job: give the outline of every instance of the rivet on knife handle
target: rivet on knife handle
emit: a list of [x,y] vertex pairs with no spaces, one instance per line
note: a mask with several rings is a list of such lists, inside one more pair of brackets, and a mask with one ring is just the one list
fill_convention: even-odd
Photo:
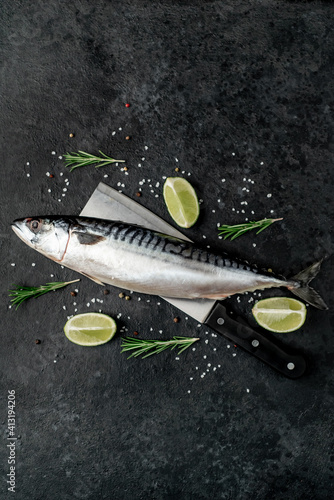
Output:
[[220,303],[217,303],[204,323],[218,333],[223,335],[242,348],[251,354],[269,365],[288,378],[298,378],[306,371],[306,361],[302,354],[298,353],[289,353],[288,348],[275,342],[249,327],[229,317],[224,306]]

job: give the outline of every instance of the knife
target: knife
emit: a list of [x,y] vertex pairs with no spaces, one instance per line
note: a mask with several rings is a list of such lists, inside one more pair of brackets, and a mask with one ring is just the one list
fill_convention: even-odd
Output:
[[[254,356],[267,364],[288,378],[294,379],[303,375],[306,369],[306,361],[302,353],[290,349],[280,342],[269,338],[235,319],[231,318],[222,302],[208,299],[174,299],[162,297],[188,315],[209,327],[216,332],[224,336]],[[140,225],[159,232],[190,241],[186,236],[152,212],[122,193],[101,182],[95,190],[80,214],[82,216],[113,220],[120,220],[127,223]]]

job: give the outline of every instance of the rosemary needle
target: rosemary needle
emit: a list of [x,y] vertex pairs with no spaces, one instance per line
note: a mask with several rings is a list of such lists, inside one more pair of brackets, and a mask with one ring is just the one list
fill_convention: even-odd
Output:
[[121,343],[122,350],[121,352],[135,351],[127,358],[136,357],[142,355],[143,359],[154,354],[157,354],[168,348],[172,349],[177,348],[179,349],[178,354],[179,354],[189,347],[195,342],[199,340],[199,338],[180,337],[175,336],[169,340],[148,340],[136,338],[122,338],[122,345]]
[[98,152],[102,155],[101,157],[93,155],[89,153],[80,150],[76,153],[67,153],[63,155],[66,162],[65,167],[71,167],[70,169],[71,173],[76,168],[95,164],[95,169],[112,163],[118,162],[117,163],[125,162],[125,160],[120,160],[114,159],[108,156],[101,151]]
[[251,230],[258,229],[257,234],[258,234],[262,231],[268,227],[273,223],[277,221],[282,220],[282,217],[277,219],[263,219],[259,221],[255,221],[247,223],[240,224],[234,225],[223,225],[218,228],[220,232],[219,235],[224,236],[224,239],[231,238],[232,241],[246,232]]
[[69,284],[74,283],[81,280],[77,279],[72,281],[66,282],[55,282],[47,283],[46,285],[42,285],[37,287],[25,286],[16,286],[16,288],[12,290],[9,290],[9,296],[12,297],[11,301],[13,305],[16,305],[16,310],[21,303],[30,298],[35,297],[35,298],[41,295],[49,292],[66,286]]

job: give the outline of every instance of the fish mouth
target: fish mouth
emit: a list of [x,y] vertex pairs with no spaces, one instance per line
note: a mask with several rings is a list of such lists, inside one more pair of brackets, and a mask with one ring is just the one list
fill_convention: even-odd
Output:
[[20,223],[21,221],[17,220],[19,221],[13,221],[15,222],[11,223],[11,227],[15,234],[24,242],[31,245],[31,241],[23,231],[21,226]]

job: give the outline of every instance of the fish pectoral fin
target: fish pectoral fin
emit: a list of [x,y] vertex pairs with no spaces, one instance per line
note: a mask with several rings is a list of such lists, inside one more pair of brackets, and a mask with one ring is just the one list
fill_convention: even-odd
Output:
[[90,279],[96,283],[100,285],[104,286],[106,285],[97,278],[92,276],[91,276],[88,274],[84,272],[80,271],[81,274]]
[[89,233],[82,233],[77,231],[73,231],[73,234],[77,234],[76,235],[80,244],[85,245],[94,245],[100,242],[105,240],[106,238],[100,235],[93,234]]

